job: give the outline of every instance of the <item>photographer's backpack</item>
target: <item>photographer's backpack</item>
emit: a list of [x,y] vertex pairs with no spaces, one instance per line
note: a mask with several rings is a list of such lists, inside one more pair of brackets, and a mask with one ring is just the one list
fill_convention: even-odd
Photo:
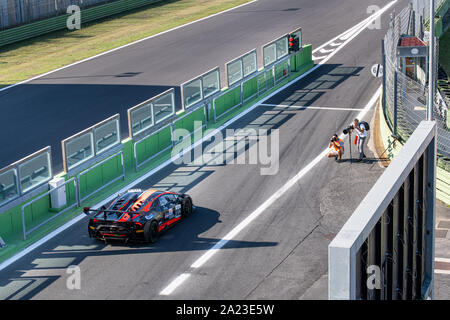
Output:
[[364,124],[366,132],[367,131],[371,130],[370,129],[369,123],[365,121],[360,121],[360,123]]

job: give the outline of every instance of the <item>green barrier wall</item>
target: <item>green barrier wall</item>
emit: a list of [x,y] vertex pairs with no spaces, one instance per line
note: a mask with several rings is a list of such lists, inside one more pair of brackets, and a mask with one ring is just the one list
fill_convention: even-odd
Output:
[[163,129],[150,136],[137,145],[136,150],[136,154],[138,163],[140,163],[151,157],[155,155],[159,152],[171,146],[172,142],[171,135],[171,129],[169,125]]
[[[55,31],[66,29],[67,18],[71,15],[68,14],[59,16],[28,24],[3,31],[0,32],[0,47],[5,45],[10,44]],[[111,3],[102,5],[87,9],[81,10],[81,20],[83,24],[89,22],[141,7],[154,3],[164,1],[162,0],[121,0]]]
[[240,104],[241,102],[241,87],[239,86],[235,88],[230,90],[229,90],[221,96],[216,99],[214,103],[216,105],[214,105],[216,112],[216,117],[218,117],[227,111],[231,108]]
[[256,77],[253,78],[243,83],[243,95],[244,101],[248,99],[258,93],[258,78]]
[[[47,195],[25,208],[24,212],[26,228],[29,229],[52,216],[59,211],[51,208],[50,196]],[[3,237],[7,237],[13,234],[18,233],[22,234],[22,213],[21,209],[24,204],[30,201],[28,200],[1,214],[0,215],[0,235]],[[76,191],[74,182],[66,183],[67,206],[74,204],[76,200]],[[36,199],[39,195],[35,197]]]
[[50,195],[42,197],[44,198],[38,200],[25,208],[24,213],[25,218],[26,228],[29,229],[40,222],[44,220],[50,216]]
[[280,65],[275,66],[275,80],[277,83],[281,79],[285,77],[289,74],[289,65],[288,61],[285,61],[285,62],[278,64]]
[[203,125],[206,121],[203,108],[201,108],[185,116],[180,117],[180,119],[175,121],[174,124],[174,130],[181,129],[185,129],[189,131],[190,133],[194,132],[195,128],[195,122],[201,122]]
[[121,154],[119,154],[106,161],[102,164],[94,168],[88,172],[82,175],[80,175],[79,182],[80,195],[82,198],[114,179],[122,174]]
[[4,239],[9,236],[22,230],[21,210],[21,206],[17,206],[5,212],[0,215],[0,236]]

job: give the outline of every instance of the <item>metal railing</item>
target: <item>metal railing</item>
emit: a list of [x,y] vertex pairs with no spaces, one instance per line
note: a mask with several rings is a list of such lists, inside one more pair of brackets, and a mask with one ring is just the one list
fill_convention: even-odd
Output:
[[422,121],[395,158],[329,245],[329,299],[394,300],[427,299],[433,297],[434,266],[434,240],[436,189],[436,121]]
[[137,146],[141,144],[147,140],[148,139],[157,134],[163,130],[168,128],[169,126],[172,134],[172,125],[171,123],[167,125],[166,125],[146,136],[136,141],[133,145],[135,164],[135,168],[136,172],[138,171],[141,166],[157,157],[161,154],[173,147],[173,140],[172,138],[172,143],[167,147],[159,151],[145,160],[141,162],[139,162],[137,150]]
[[[220,95],[214,97],[212,102],[213,110],[214,121],[216,124],[217,120],[241,106],[245,103],[256,97],[260,95],[269,89],[268,83],[268,79],[266,75],[269,72],[271,72],[273,81],[271,88],[275,86],[287,78],[291,75],[291,71],[290,62],[291,55],[287,55],[287,56],[274,63],[269,66],[269,68],[265,68],[250,76],[241,80]],[[230,107],[219,115],[217,115],[216,110],[216,100],[220,98],[224,95],[236,89],[240,86],[240,101],[234,105]],[[258,80],[257,81],[257,89],[255,93],[249,97],[244,98],[244,84],[254,79]],[[286,64],[287,69],[283,70],[281,77],[277,77],[276,69],[284,64]],[[259,80],[262,75],[264,78],[264,90],[261,90],[260,82]]]
[[[78,194],[78,198],[80,203],[94,194],[110,185],[120,179],[125,179],[124,155],[123,151],[120,151],[116,153],[99,162],[93,166],[85,170],[78,174],[76,178],[78,187],[77,190]],[[80,177],[86,174],[104,163],[118,156],[119,154],[121,158],[121,160],[122,174],[118,176],[106,183],[102,184],[102,186],[96,189],[88,194],[83,196],[82,198],[81,193]]]

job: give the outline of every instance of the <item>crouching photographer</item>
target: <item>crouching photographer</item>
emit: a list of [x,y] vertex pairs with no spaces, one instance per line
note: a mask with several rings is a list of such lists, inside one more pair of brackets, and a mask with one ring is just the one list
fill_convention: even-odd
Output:
[[329,146],[332,150],[328,153],[327,157],[330,158],[334,157],[336,161],[340,161],[342,160],[342,156],[344,153],[344,144],[343,140],[338,137],[335,133],[330,140]]

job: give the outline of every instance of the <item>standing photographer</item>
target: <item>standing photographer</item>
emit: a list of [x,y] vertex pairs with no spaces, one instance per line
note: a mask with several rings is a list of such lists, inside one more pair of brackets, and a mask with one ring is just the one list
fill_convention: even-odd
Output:
[[355,131],[356,135],[356,139],[357,139],[355,144],[357,144],[359,152],[359,157],[356,161],[358,162],[362,160],[362,159],[366,157],[364,153],[364,144],[367,137],[367,129],[364,123],[360,122],[358,119],[354,119],[353,123],[353,127]]

